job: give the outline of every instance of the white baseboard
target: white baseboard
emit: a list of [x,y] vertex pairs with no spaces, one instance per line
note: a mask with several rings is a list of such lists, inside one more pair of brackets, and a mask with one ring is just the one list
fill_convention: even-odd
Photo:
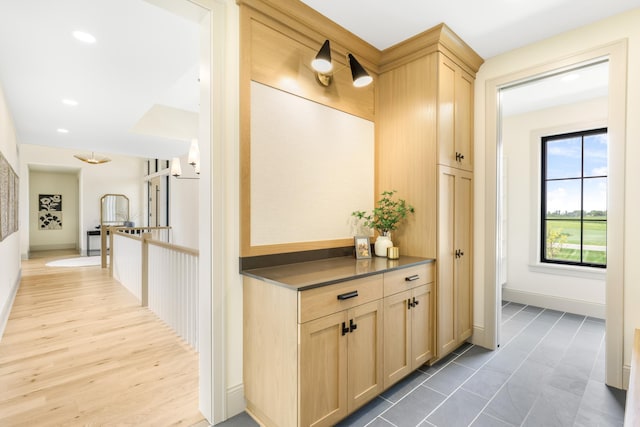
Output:
[[227,418],[230,418],[244,411],[246,406],[244,396],[244,388],[242,383],[235,386],[229,387],[227,390],[227,396],[226,400],[227,404]]
[[623,365],[623,389],[628,391],[630,378],[631,369],[630,365]]
[[9,316],[17,293],[20,283],[21,279],[22,269],[19,269],[17,278],[3,307],[0,307],[0,340],[1,340],[8,321]]
[[77,249],[77,245],[74,243],[69,243],[67,244],[60,244],[40,245],[30,246],[30,252],[38,251],[59,250],[73,249]]
[[516,290],[505,287],[502,290],[502,299],[508,301],[556,310],[603,319],[606,317],[606,308],[605,304],[601,304],[571,299]]
[[470,342],[475,345],[481,346],[482,347],[486,347],[485,340],[485,328],[483,327],[478,326],[474,325],[474,329],[473,334],[470,339]]

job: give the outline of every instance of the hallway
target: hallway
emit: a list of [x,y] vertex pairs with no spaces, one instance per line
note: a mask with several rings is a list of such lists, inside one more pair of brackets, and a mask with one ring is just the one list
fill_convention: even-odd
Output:
[[[204,419],[198,410],[198,355],[148,309],[140,307],[136,299],[99,267],[59,268],[45,266],[52,254],[39,254],[22,263],[22,280],[0,346],[0,426],[36,425],[40,426],[69,425],[193,425]],[[55,258],[76,257],[76,252],[57,253]]]

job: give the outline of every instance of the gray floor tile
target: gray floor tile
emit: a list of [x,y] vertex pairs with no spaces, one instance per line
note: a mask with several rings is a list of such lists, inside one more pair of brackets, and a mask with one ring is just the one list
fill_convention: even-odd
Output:
[[479,369],[483,365],[498,353],[478,346],[474,346],[461,355],[455,359],[455,363],[474,369]]
[[531,306],[526,306],[523,310],[523,311],[533,313],[541,313],[544,309],[539,307]]
[[444,394],[449,395],[473,374],[476,370],[457,364],[455,361],[446,366],[440,371],[428,379],[424,384],[426,386]]
[[573,365],[562,362],[554,369],[551,377],[548,382],[549,385],[561,390],[569,392],[578,397],[582,397],[587,385],[590,371],[586,371]]
[[427,418],[430,423],[439,427],[466,427],[477,417],[487,403],[488,400],[464,390],[460,389],[454,393],[439,407]]
[[383,412],[393,405],[385,399],[378,397],[367,404],[336,425],[338,427],[363,427],[376,418]]
[[483,397],[488,399],[492,398],[501,387],[505,384],[509,377],[509,374],[485,368],[481,368],[468,380],[462,385],[463,389],[470,391]]
[[370,425],[369,423],[369,427],[393,427],[393,424],[392,424],[381,418],[376,418]]
[[415,427],[446,398],[446,396],[431,389],[424,387],[419,387],[406,396],[392,407],[381,415],[384,419],[389,421],[398,427]]
[[605,346],[604,342],[605,341],[601,342],[599,353],[594,364],[594,366],[590,374],[590,380],[596,381],[601,383],[605,383]]
[[580,408],[580,413],[584,410],[594,410],[609,415],[614,418],[624,419],[626,392],[621,390],[610,387],[603,383],[590,380],[581,401]]
[[473,344],[466,342],[465,342],[457,348],[452,352],[453,354],[460,355],[466,352],[469,348],[473,347]]
[[622,427],[624,423],[624,418],[600,412],[592,408],[580,408],[576,417],[575,422],[575,427]]
[[514,384],[524,387],[537,394],[548,384],[554,373],[553,369],[539,363],[529,360],[525,360],[518,370],[513,375],[508,382]]
[[535,404],[522,425],[526,427],[538,427],[542,426],[551,427],[573,426],[580,404],[580,397],[564,390],[560,390],[553,387],[546,387],[539,396]]
[[517,303],[513,303],[511,302],[502,307],[502,315],[503,321],[506,320],[514,315],[525,307],[525,305]]
[[508,374],[512,374],[522,363],[527,358],[527,353],[518,349],[506,346],[498,352],[495,357],[488,361],[485,366],[490,369]]
[[566,350],[566,346],[550,342],[546,338],[529,354],[528,360],[534,361],[547,366],[554,369],[561,361]]
[[217,424],[216,423],[216,427],[259,427],[259,424],[254,421],[246,412],[242,412],[242,413],[235,416],[221,423]]
[[475,421],[471,425],[471,427],[515,427],[514,425],[498,419],[482,412]]
[[594,322],[598,323],[605,324],[605,319],[598,318],[594,317],[587,317],[586,321]]
[[535,403],[538,395],[537,391],[533,391],[526,386],[507,382],[504,386],[495,396],[484,410],[487,414],[508,422],[515,425],[520,425],[523,421]]
[[382,393],[382,397],[394,403],[401,399],[410,392],[421,384],[427,379],[429,378],[429,375],[419,371],[415,371]]
[[450,354],[439,360],[434,364],[428,367],[424,365],[420,368],[426,373],[432,375],[439,371],[445,366],[458,357],[458,355],[454,353],[450,353]]

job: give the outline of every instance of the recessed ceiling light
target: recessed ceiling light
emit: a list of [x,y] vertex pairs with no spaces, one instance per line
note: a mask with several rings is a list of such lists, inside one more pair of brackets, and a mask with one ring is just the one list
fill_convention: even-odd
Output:
[[77,106],[78,104],[78,102],[72,99],[62,99],[62,103],[69,106]]
[[64,134],[69,133],[69,130],[62,128],[58,128],[57,131],[58,133],[62,133]]
[[85,43],[87,43],[92,44],[96,42],[96,38],[92,35],[88,33],[81,31],[74,31],[72,34],[76,39]]

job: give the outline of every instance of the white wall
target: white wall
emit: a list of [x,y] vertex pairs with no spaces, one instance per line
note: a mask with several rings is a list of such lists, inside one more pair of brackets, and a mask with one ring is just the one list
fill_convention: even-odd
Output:
[[[79,244],[79,205],[78,176],[76,171],[71,173],[47,171],[33,171],[29,172],[29,228],[30,232],[29,243],[31,250],[72,249],[77,249]],[[39,194],[58,194],[62,196],[62,212],[61,210],[62,229],[39,229]]]
[[541,266],[538,261],[539,246],[540,174],[540,136],[584,130],[606,126],[607,112],[607,97],[593,100],[502,118],[502,139],[506,176],[505,186],[507,209],[506,215],[507,235],[507,281],[503,289],[503,299],[586,315],[604,317],[605,299],[605,279],[603,270],[581,267],[580,271],[591,270],[586,274],[580,274],[575,267]]
[[[173,177],[169,177],[169,225],[172,227],[171,231],[172,243],[174,244],[196,249],[199,248],[199,226],[198,222],[199,206],[199,179],[180,179]],[[186,156],[181,158],[182,178],[187,177],[196,177],[192,166],[187,163]]]
[[[21,273],[20,260],[20,232],[15,232],[3,240],[0,244],[0,338],[2,336],[15,294],[18,288]],[[0,150],[22,181],[23,176],[19,168],[19,159],[18,146],[12,117],[7,105],[2,87],[0,85]],[[20,228],[24,225],[20,220]],[[20,201],[21,206],[24,203]]]
[[[80,246],[83,253],[86,249],[86,231],[94,228],[100,221],[100,199],[102,195],[109,193],[125,194],[130,200],[130,212],[131,220],[140,225],[144,214],[144,193],[143,179],[145,162],[142,158],[108,155],[113,161],[98,165],[92,165],[82,162],[72,156],[79,151],[74,150],[25,144],[21,145],[20,168],[20,197],[21,201],[29,200],[29,165],[40,166],[52,166],[58,168],[79,168],[80,190],[80,217],[79,224]],[[27,259],[29,248],[29,227],[28,206],[21,206],[21,214],[20,251],[23,257]]]
[[624,225],[626,238],[624,252],[624,364],[629,365],[634,327],[640,327],[640,311],[636,307],[640,297],[640,263],[633,261],[640,257],[640,248],[637,244],[640,233],[640,223],[635,219],[640,208],[640,194],[635,183],[640,182],[640,169],[636,164],[640,154],[640,119],[640,96],[640,50],[640,8],[525,47],[486,60],[477,75],[475,90],[475,163],[474,170],[476,179],[475,194],[475,232],[474,239],[477,245],[475,249],[474,276],[475,283],[474,322],[477,327],[484,327],[484,285],[485,266],[492,262],[492,254],[485,254],[482,246],[485,239],[494,238],[484,234],[485,214],[485,192],[486,184],[485,153],[486,143],[485,139],[486,87],[488,81],[513,73],[583,52],[587,50],[624,39],[628,40],[627,103],[626,132],[625,219]]

